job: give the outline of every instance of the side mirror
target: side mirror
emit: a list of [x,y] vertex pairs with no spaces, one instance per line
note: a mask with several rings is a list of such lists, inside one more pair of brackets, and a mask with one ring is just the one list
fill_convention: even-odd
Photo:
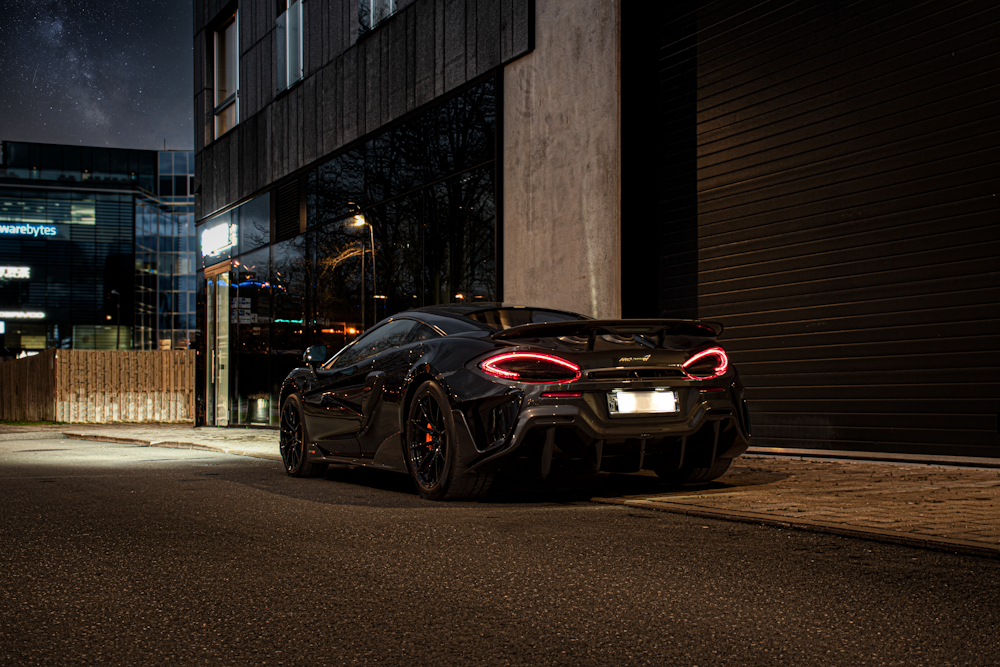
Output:
[[303,356],[303,363],[311,367],[315,365],[323,363],[327,357],[327,345],[315,345],[307,348]]

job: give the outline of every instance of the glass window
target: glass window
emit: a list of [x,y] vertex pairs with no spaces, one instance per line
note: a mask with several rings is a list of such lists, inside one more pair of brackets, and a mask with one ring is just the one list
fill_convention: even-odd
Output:
[[175,175],[173,178],[174,182],[173,189],[174,196],[179,197],[183,197],[188,195],[187,187],[188,181],[188,175]]
[[240,252],[245,252],[266,245],[270,242],[270,193],[265,194],[239,206],[239,220]]
[[238,35],[236,15],[235,12],[228,22],[215,33],[215,136],[218,137],[231,129],[238,123]]
[[[366,291],[367,305],[373,315],[371,321],[375,322],[393,313],[423,305],[425,301],[422,296],[427,286],[423,274],[424,268],[423,255],[428,245],[424,236],[423,214],[425,192],[420,191],[394,199],[385,204],[365,210],[365,218],[371,226],[371,235],[366,228],[360,228],[367,238],[366,283],[371,284],[371,291]],[[374,239],[374,252],[372,252],[372,239]]]
[[184,152],[177,152],[173,154],[173,174],[183,174],[185,175],[189,173],[188,164],[188,153]]
[[396,0],[359,0],[358,8],[359,24],[359,34],[363,34],[372,29],[385,19],[392,15],[396,10]]
[[486,167],[461,174],[426,189],[424,233],[425,238],[434,240],[425,244],[423,256],[425,293],[425,304],[482,301],[486,302],[495,300],[495,207],[493,166]]
[[237,26],[234,15],[216,34],[216,104],[219,104],[235,94],[237,89]]
[[466,314],[465,316],[495,329],[502,330],[525,324],[570,321],[587,318],[576,314],[560,311],[523,308],[493,308]]
[[127,151],[122,149],[111,149],[109,155],[110,162],[109,169],[110,172],[117,177],[118,177],[128,174],[128,158]]
[[300,361],[306,345],[306,296],[311,273],[306,252],[306,236],[300,236],[271,246],[270,271],[273,317],[272,354],[286,354],[293,355],[294,368]]
[[307,182],[307,220],[310,225],[322,225],[350,214],[357,213],[364,205],[365,151],[355,149],[335,157],[312,171]]
[[270,351],[270,331],[271,325],[269,269],[270,251],[266,248],[243,255],[233,263],[235,273],[234,282],[236,289],[235,303],[231,303],[231,331],[237,371],[237,422],[243,424],[251,423],[268,424],[270,417],[270,387],[268,355]]
[[173,168],[173,161],[169,152],[159,152],[159,173],[162,175],[170,174],[174,173]]
[[407,340],[407,343],[413,343],[437,338],[442,336],[430,327],[420,323],[416,323]]
[[314,323],[314,343],[327,345],[329,349],[339,349],[352,340],[364,329],[361,319],[360,301],[361,289],[361,269],[360,256],[364,250],[360,235],[343,220],[331,223],[310,233],[309,246],[311,250],[312,277],[311,319]]
[[302,35],[302,0],[283,0],[286,10],[276,19],[276,42],[277,46],[276,69],[276,93],[280,93],[303,78]]
[[414,320],[402,319],[386,323],[368,332],[329,363],[329,368],[340,368],[361,362],[387,350],[406,344],[412,329],[417,324]]
[[196,233],[201,254],[201,268],[211,266],[231,257],[236,251],[235,247],[238,240],[238,229],[233,220],[232,211],[227,211],[212,218],[199,226]]

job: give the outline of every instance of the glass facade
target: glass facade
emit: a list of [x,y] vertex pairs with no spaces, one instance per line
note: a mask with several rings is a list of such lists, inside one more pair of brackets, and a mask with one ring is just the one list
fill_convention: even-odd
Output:
[[0,165],[0,179],[55,181],[67,185],[80,184],[101,184],[136,185],[150,192],[156,192],[156,153],[152,151],[125,149],[42,144],[10,141],[4,141],[2,151],[3,159]]
[[[224,419],[211,419],[219,414],[217,398],[207,423],[277,424],[277,389],[289,371],[299,366],[306,346],[324,344],[335,351],[381,319],[407,308],[466,300],[492,301],[497,298],[496,248],[497,130],[495,83],[492,78],[453,97],[429,111],[324,162],[303,175],[307,232],[275,239],[271,196],[267,194],[198,224],[204,274],[199,274],[199,318],[221,313],[219,299],[227,298],[226,368],[209,364],[208,374],[225,374],[225,381],[211,376],[205,386],[228,387],[228,408]],[[221,341],[207,340],[209,357],[220,360]]]
[[195,279],[197,248],[193,217],[193,198],[190,187],[193,176],[193,153],[184,151],[160,151],[158,155],[160,197],[137,197],[135,201],[135,256],[136,296],[135,345],[136,349],[189,349],[192,345],[195,327]]
[[193,227],[193,197],[190,193],[194,157],[190,151],[153,151],[3,142],[0,169],[0,308],[4,346],[17,355],[54,347],[82,349],[164,348],[163,339],[172,347],[188,347],[194,327],[194,278],[196,250]]
[[[88,349],[131,348],[133,307],[132,278],[133,228],[133,193],[112,190],[80,191],[60,189],[19,187],[0,181],[0,266],[25,268],[28,277],[0,277],[0,321],[4,321],[3,346],[15,352],[32,352],[54,347]],[[52,231],[48,236],[38,230]]]

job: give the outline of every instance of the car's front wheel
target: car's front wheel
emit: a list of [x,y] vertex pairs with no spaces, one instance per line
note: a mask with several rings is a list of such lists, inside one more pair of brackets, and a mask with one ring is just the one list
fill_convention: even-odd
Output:
[[279,446],[283,464],[288,475],[295,477],[312,477],[322,475],[325,471],[328,465],[307,461],[307,440],[302,419],[301,401],[297,395],[291,394],[286,400],[282,407],[280,415],[280,427]]
[[434,381],[426,381],[417,388],[409,407],[407,423],[404,455],[408,469],[422,497],[432,500],[459,499],[468,499],[480,496],[488,490],[493,478],[493,473],[461,473],[456,469],[457,445],[454,420],[448,398],[442,387]]

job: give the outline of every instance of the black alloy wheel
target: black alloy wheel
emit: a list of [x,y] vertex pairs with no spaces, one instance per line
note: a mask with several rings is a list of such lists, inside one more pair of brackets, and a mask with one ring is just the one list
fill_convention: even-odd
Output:
[[280,417],[280,429],[279,444],[282,460],[287,474],[294,477],[312,477],[323,473],[327,467],[325,464],[308,462],[306,454],[306,439],[301,416],[301,402],[297,395],[292,394],[286,400],[281,410]]
[[432,500],[465,499],[477,497],[487,491],[492,481],[493,473],[461,473],[456,470],[456,449],[455,426],[450,403],[442,387],[434,381],[426,381],[417,388],[409,407],[404,454],[408,469],[422,497]]

